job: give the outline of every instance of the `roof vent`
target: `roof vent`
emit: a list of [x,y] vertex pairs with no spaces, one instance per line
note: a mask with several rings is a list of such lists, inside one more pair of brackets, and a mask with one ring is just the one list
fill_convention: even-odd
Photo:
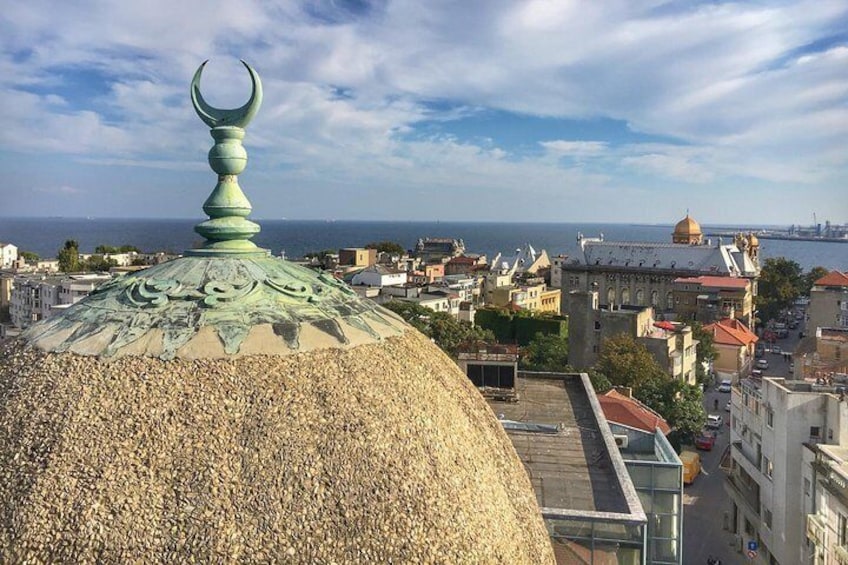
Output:
[[613,434],[614,439],[617,447],[624,449],[628,448],[629,443],[629,439],[627,435],[621,434]]

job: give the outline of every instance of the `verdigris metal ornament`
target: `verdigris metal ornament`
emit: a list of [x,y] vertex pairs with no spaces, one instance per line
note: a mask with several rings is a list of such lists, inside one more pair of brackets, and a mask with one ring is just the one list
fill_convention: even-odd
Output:
[[252,208],[236,180],[247,164],[247,154],[241,144],[247,126],[258,110],[263,97],[259,75],[244,61],[254,88],[248,103],[237,109],[216,109],[203,100],[199,84],[205,61],[196,72],[191,84],[191,96],[196,112],[210,128],[215,143],[209,153],[209,164],[218,175],[218,183],[202,207],[210,218],[194,227],[207,240],[201,248],[188,251],[184,257],[116,278],[60,314],[30,327],[23,336],[32,344],[44,350],[110,357],[128,355],[154,356],[162,359],[223,357],[245,354],[290,354],[328,347],[350,347],[402,334],[408,327],[394,314],[365,299],[329,274],[321,274],[275,257],[248,240],[261,228],[246,219]]
[[202,207],[209,219],[195,226],[195,231],[207,240],[201,248],[188,251],[188,255],[239,255],[268,254],[267,250],[261,249],[249,240],[261,230],[259,225],[246,219],[253,209],[238,183],[238,175],[245,169],[247,162],[247,153],[242,144],[247,126],[259,110],[262,100],[262,89],[260,77],[246,62],[241,61],[250,74],[252,85],[252,93],[247,103],[236,109],[218,109],[208,104],[200,94],[200,80],[207,61],[200,65],[191,82],[191,97],[194,108],[198,115],[210,128],[215,143],[208,155],[209,165],[218,175],[218,183]]

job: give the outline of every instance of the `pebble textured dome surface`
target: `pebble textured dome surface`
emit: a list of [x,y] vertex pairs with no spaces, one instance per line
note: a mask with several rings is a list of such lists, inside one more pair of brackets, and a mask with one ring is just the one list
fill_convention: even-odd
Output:
[[537,564],[553,562],[550,544],[527,476],[506,435],[481,397],[453,362],[417,331],[409,330],[398,336],[347,348],[330,347],[285,355],[251,355],[220,359],[164,359],[133,355],[107,357],[42,351],[19,339],[0,348],[0,562],[151,563],[474,563]]

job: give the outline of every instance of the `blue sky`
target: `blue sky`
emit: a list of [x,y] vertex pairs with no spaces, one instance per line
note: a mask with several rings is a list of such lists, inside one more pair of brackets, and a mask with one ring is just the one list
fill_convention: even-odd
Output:
[[232,2],[226,1],[58,2],[30,0],[0,14],[0,165],[6,173],[0,188],[0,216],[196,217],[215,180],[205,160],[212,138],[192,110],[187,87],[198,64],[209,58],[201,88],[208,102],[220,107],[239,107],[249,96],[251,81],[237,59],[246,59],[261,75],[266,98],[244,141],[251,161],[240,180],[258,218],[394,220],[484,220],[673,223],[689,210],[702,223],[745,224],[812,223],[812,216],[848,223],[848,0],[759,2],[509,1],[464,2],[376,1]]

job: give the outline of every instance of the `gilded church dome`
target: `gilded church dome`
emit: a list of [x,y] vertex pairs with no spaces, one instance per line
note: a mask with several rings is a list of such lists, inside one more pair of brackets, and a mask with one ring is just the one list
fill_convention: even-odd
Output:
[[680,236],[703,235],[699,223],[692,218],[687,213],[686,217],[681,220],[675,225],[674,234]]
[[703,236],[700,225],[687,213],[686,217],[679,221],[675,226],[672,237],[673,243],[692,244],[701,243]]
[[757,247],[760,245],[758,239],[754,233],[750,232],[748,235],[748,242],[750,247]]
[[[552,550],[529,479],[508,438],[482,397],[450,358],[396,315],[357,295],[335,279],[270,256],[247,240],[260,228],[245,219],[250,207],[235,179],[247,159],[239,143],[249,120],[210,108],[194,89],[195,105],[217,141],[209,160],[220,177],[204,208],[211,218],[197,227],[208,243],[185,257],[114,280],[55,317],[42,321],[0,347],[0,562],[66,562],[509,563],[553,563]],[[255,95],[262,87],[251,69]]]

